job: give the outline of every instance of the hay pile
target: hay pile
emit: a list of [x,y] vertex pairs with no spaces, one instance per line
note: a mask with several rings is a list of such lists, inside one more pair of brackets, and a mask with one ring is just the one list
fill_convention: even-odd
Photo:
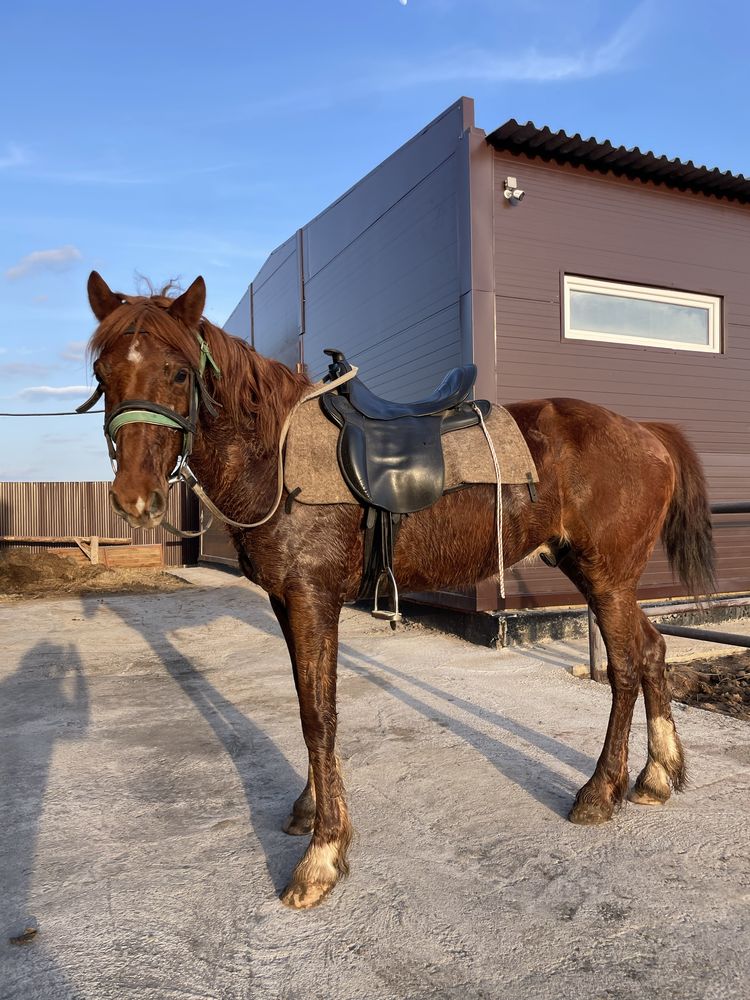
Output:
[[723,713],[739,719],[750,720],[750,651],[711,658],[694,660],[686,664],[676,664],[669,668],[669,681],[673,698],[683,703],[710,711]]
[[0,598],[34,598],[56,596],[79,596],[88,594],[122,592],[138,593],[177,590],[190,586],[187,582],[167,573],[151,569],[109,569],[104,566],[78,562],[65,556],[49,552],[33,552],[20,548],[0,549]]

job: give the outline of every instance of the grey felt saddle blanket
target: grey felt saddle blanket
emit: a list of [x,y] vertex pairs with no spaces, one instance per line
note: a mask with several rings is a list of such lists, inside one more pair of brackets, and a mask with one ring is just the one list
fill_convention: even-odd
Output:
[[[338,428],[321,411],[318,398],[302,404],[294,415],[287,435],[284,465],[284,484],[289,492],[298,490],[294,500],[308,504],[359,503],[347,486],[340,472],[337,457]],[[442,437],[445,465],[445,490],[465,485],[497,482],[491,453],[481,427],[477,426],[446,434]],[[531,480],[538,483],[536,468],[526,443],[513,417],[503,407],[494,406],[485,422],[493,442],[501,472],[501,482],[507,484],[524,484]]]

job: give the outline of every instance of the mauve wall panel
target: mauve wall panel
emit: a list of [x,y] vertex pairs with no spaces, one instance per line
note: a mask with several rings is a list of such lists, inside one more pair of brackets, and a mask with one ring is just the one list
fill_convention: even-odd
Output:
[[[181,539],[160,528],[155,531],[133,530],[112,511],[109,502],[109,482],[0,482],[0,535],[57,537],[62,536],[92,536],[133,539],[134,544],[163,543],[166,564],[176,566],[193,564],[197,561],[198,544],[196,539]],[[181,483],[170,490],[166,518],[181,530],[194,530],[198,527],[197,502]],[[38,551],[46,549],[48,545],[23,545],[23,550]]]
[[[497,394],[502,402],[550,396],[572,396],[590,400],[638,420],[658,420],[678,423],[687,433],[704,462],[712,499],[750,499],[750,209],[698,195],[672,192],[643,183],[593,175],[584,170],[495,153],[495,277],[497,330]],[[725,350],[720,356],[663,349],[561,340],[560,287],[563,272],[723,295]],[[728,592],[750,590],[750,519],[715,518],[721,589]],[[544,604],[551,594],[556,602],[581,599],[559,572],[543,567],[521,568],[508,572],[509,602]],[[643,593],[677,593],[660,548],[642,577]],[[503,178],[514,175],[527,195],[522,204],[510,206],[502,202]]]
[[202,536],[200,558],[203,561],[234,565],[238,563],[236,550],[225,527],[219,521],[215,520],[206,533]]

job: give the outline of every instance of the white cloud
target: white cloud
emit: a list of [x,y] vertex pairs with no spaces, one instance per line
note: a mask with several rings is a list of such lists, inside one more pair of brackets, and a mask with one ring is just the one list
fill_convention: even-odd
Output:
[[81,396],[90,394],[90,387],[79,385],[56,387],[46,386],[32,386],[21,390],[18,395],[24,398],[60,398]]
[[0,169],[21,166],[29,162],[29,157],[26,151],[20,146],[14,143],[7,143],[5,155],[0,155]]
[[45,271],[53,271],[60,272],[68,270],[78,261],[82,259],[82,253],[75,246],[66,245],[62,247],[52,249],[35,251],[25,256],[15,265],[6,271],[6,278],[12,281],[28,275]]
[[81,362],[85,360],[85,351],[87,344],[87,340],[69,341],[65,348],[60,352],[60,356],[63,360],[75,362]]
[[41,377],[48,376],[50,372],[54,369],[55,365],[29,363],[23,362],[5,362],[0,364],[0,374],[9,377],[32,376]]
[[459,46],[419,64],[404,65],[389,71],[379,85],[373,82],[374,89],[389,91],[413,86],[464,81],[479,81],[485,83],[516,81],[540,83],[551,83],[569,80],[594,78],[621,69],[633,50],[643,37],[649,20],[650,0],[644,0],[622,22],[614,33],[598,45],[584,47],[577,52],[547,53],[531,48],[516,55],[506,55],[490,49]]

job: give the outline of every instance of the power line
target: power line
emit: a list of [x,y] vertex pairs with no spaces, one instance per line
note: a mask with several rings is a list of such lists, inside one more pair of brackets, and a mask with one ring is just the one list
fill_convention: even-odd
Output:
[[90,410],[83,413],[76,411],[49,412],[33,413],[0,412],[0,417],[39,417],[54,416],[75,415],[100,414],[106,412],[102,409],[98,410]]

